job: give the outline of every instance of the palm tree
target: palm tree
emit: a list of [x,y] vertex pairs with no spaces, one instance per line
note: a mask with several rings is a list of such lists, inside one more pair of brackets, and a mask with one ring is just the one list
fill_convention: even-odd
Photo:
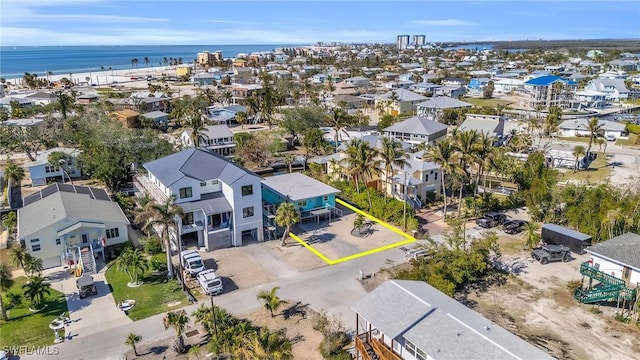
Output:
[[263,303],[263,307],[267,310],[269,310],[272,318],[274,317],[274,311],[276,311],[286,302],[280,299],[277,295],[277,291],[280,289],[277,286],[268,291],[266,290],[261,290],[257,295],[257,300],[262,301]]
[[149,57],[145,56],[144,59],[145,64],[148,68],[149,62]]
[[334,140],[335,152],[337,152],[337,148],[339,144],[340,136],[340,132],[346,128],[354,123],[354,118],[349,115],[343,110],[338,108],[332,110],[332,115],[327,117],[327,126],[331,127],[334,131]]
[[378,153],[385,166],[385,175],[386,175],[384,192],[385,200],[386,202],[387,194],[387,187],[392,186],[392,182],[391,180],[393,173],[393,166],[403,168],[409,164],[407,160],[407,154],[402,147],[401,143],[392,138],[386,137],[382,137],[382,148]]
[[449,139],[444,139],[433,146],[429,147],[426,151],[424,159],[439,164],[442,171],[441,182],[443,198],[444,202],[443,219],[446,219],[447,207],[447,198],[445,184],[445,179],[446,175],[451,174],[455,169],[457,165],[454,146]]
[[254,333],[242,339],[241,346],[238,347],[237,354],[241,356],[241,358],[248,360],[288,360],[293,358],[291,346],[291,342],[284,336],[282,332],[272,332],[269,330],[264,328],[258,333]]
[[130,345],[131,345],[135,356],[138,356],[136,345],[136,344],[142,340],[142,336],[139,335],[132,332],[130,333],[129,333],[125,341],[125,344]]
[[493,151],[496,148],[493,147],[494,137],[485,132],[480,133],[476,143],[475,154],[475,161],[477,166],[476,183],[474,189],[474,198],[477,194],[480,179],[484,171],[487,164],[490,163],[492,157]]
[[15,185],[19,186],[21,181],[25,178],[25,174],[24,170],[21,166],[17,165],[13,159],[9,159],[6,164],[4,172],[4,176],[8,179],[10,183],[10,187]]
[[210,138],[209,137],[206,131],[207,129],[204,123],[200,117],[195,117],[190,120],[191,134],[191,140],[194,145],[194,147],[199,148],[202,140],[206,140]]
[[244,129],[244,125],[246,124],[248,119],[247,114],[247,113],[243,111],[239,111],[241,112],[236,113],[236,120],[240,125],[241,123],[241,128]]
[[546,119],[545,126],[545,132],[547,136],[550,136],[557,131],[559,125],[562,118],[562,109],[557,106],[550,106]]
[[460,215],[462,207],[462,197],[464,188],[470,175],[468,168],[468,164],[474,161],[477,157],[476,150],[480,137],[479,133],[474,130],[469,131],[460,131],[455,133],[454,137],[454,145],[457,151],[458,151],[459,167],[461,171],[458,172],[460,185],[458,215]]
[[346,151],[347,157],[341,160],[348,167],[348,172],[354,180],[354,184],[358,192],[360,181],[366,185],[367,178],[371,179],[375,175],[381,172],[380,167],[381,160],[377,159],[378,155],[378,151],[375,149],[370,147],[369,143],[361,139],[354,139],[350,141],[349,146]]
[[11,211],[7,213],[2,217],[2,224],[7,230],[11,239],[16,229],[17,225],[17,216],[15,211]]
[[[133,213],[133,218],[135,223],[140,225],[144,225],[148,219],[152,214],[151,205],[154,204],[154,199],[149,192],[145,192],[143,195],[136,197],[136,204],[132,211]],[[142,230],[145,235],[149,235],[149,228],[144,228],[143,226]]]
[[11,273],[4,264],[0,264],[0,312],[3,320],[8,322],[8,319],[1,293],[7,291],[10,287],[12,283],[11,277]]
[[573,150],[573,154],[575,157],[574,171],[575,173],[578,169],[579,161],[579,157],[585,155],[585,148],[581,145],[576,145]]
[[9,253],[9,262],[14,266],[18,266],[23,269],[25,268],[25,263],[27,259],[30,255],[27,251],[26,247],[22,244],[16,247],[12,247]]
[[45,278],[39,275],[30,277],[28,281],[22,286],[24,290],[24,294],[30,301],[34,309],[41,309],[43,304],[45,294],[48,295],[52,292],[50,290],[51,284],[45,281]]
[[283,160],[285,164],[288,168],[289,173],[292,173],[292,166],[294,159],[293,155],[289,153],[288,153],[284,155]]
[[176,218],[185,216],[181,207],[175,205],[176,196],[174,194],[161,203],[154,202],[149,205],[149,211],[151,215],[143,227],[143,230],[147,231],[155,226],[160,227],[160,237],[164,242],[167,259],[168,278],[172,278],[173,274],[171,258],[170,241],[169,233],[171,229],[177,230]]
[[593,144],[598,138],[602,136],[601,132],[603,127],[603,125],[599,123],[598,117],[592,117],[587,124],[587,129],[589,134],[589,138],[588,147],[586,151],[586,155],[590,157],[590,152]]
[[27,253],[24,259],[23,268],[26,274],[32,275],[39,274],[42,272],[43,268],[43,263],[42,259],[35,257],[28,253]]
[[524,241],[524,245],[526,249],[531,249],[536,247],[540,243],[541,236],[538,232],[540,228],[539,224],[534,222],[529,222],[525,225],[522,237]]
[[176,353],[181,354],[185,352],[185,348],[184,339],[182,335],[189,321],[189,318],[183,310],[182,311],[172,312],[168,312],[163,319],[163,323],[165,330],[171,327],[176,331],[177,335],[173,348]]
[[359,213],[355,217],[353,225],[355,229],[357,229],[359,234],[361,234],[363,228],[365,223],[364,217],[365,216]]
[[142,273],[147,269],[147,262],[142,252],[139,250],[128,248],[125,252],[118,257],[116,264],[118,270],[126,272],[130,279],[132,284],[138,284],[138,276]]
[[275,221],[278,226],[285,227],[285,229],[281,243],[281,247],[285,245],[285,241],[290,231],[292,225],[300,221],[300,214],[293,203],[288,201],[288,200],[279,205],[276,211]]

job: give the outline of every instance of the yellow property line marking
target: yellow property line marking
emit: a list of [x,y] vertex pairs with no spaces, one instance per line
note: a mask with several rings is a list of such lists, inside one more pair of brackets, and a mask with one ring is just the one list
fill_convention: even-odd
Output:
[[343,206],[372,220],[386,228],[400,235],[405,238],[405,240],[358,253],[347,256],[334,260],[330,259],[296,235],[290,232],[289,235],[291,237],[303,246],[328,264],[332,265],[362,257],[410,243],[417,241],[414,237],[402,231],[394,226],[382,221],[371,215],[361,210],[350,205],[339,199],[335,201]]

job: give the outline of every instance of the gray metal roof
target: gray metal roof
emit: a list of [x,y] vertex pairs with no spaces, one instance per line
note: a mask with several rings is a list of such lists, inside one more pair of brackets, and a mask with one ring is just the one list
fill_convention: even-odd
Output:
[[162,182],[165,186],[169,186],[184,177],[190,177],[197,180],[202,181],[214,179],[219,179],[226,184],[232,184],[244,175],[257,176],[253,173],[234,164],[219,155],[200,149],[190,148],[144,164],[145,168]]
[[191,212],[197,210],[203,210],[205,214],[210,215],[223,213],[233,211],[231,206],[225,197],[223,193],[218,192],[201,195],[201,200],[197,201],[193,201],[179,204],[177,205],[181,206],[185,213]]
[[428,98],[424,96],[405,89],[400,88],[400,89],[393,90],[383,94],[379,95],[378,98],[383,99],[387,99],[391,97],[394,92],[396,96],[399,101],[419,101]]
[[447,130],[448,126],[444,124],[431,120],[425,117],[415,116],[400,122],[392,125],[382,130],[388,132],[394,132],[414,134],[425,135],[430,135],[443,130]]
[[562,234],[567,235],[579,240],[584,241],[590,240],[592,237],[586,234],[580,232],[560,225],[547,223],[542,225],[542,229],[548,229]]
[[596,244],[585,249],[589,253],[597,254],[620,263],[634,268],[640,271],[640,235],[633,233],[625,233],[604,242]]
[[289,174],[285,174],[273,176],[262,180],[262,184],[267,187],[286,197],[288,196],[292,201],[297,201],[340,192],[339,190],[332,187],[312,178],[300,173],[291,173]]
[[426,283],[419,281],[391,280],[386,282],[355,304],[352,308],[379,330],[387,337],[397,338],[401,336],[428,354],[431,358],[442,360],[472,359],[476,360],[517,359],[553,359],[550,355],[525,341],[472,310],[452,299]]
[[416,106],[425,108],[434,109],[461,108],[468,107],[472,107],[472,104],[449,97],[445,96],[437,96],[420,103],[416,104]]
[[487,119],[466,119],[459,127],[460,130],[475,130],[480,133],[485,133],[491,135],[500,135],[498,129],[500,125],[499,121]]
[[[128,220],[118,205],[110,199],[102,189],[93,188],[63,184],[54,184],[33,195],[38,197],[25,201],[26,205],[18,210],[18,231],[20,237],[26,237],[35,232],[59,222],[69,219],[80,221],[85,220],[103,222],[116,222],[129,224]],[[66,223],[64,227],[68,227],[72,223]]]
[[140,115],[142,116],[149,119],[155,119],[165,117],[169,115],[169,114],[166,113],[161,111],[151,111],[153,112],[144,113]]
[[[585,118],[577,118],[575,119],[569,119],[562,122],[559,126],[560,129],[574,129],[587,131],[589,119]],[[598,120],[598,125],[602,127],[603,130],[610,131],[624,131],[627,124],[610,121],[604,120]]]

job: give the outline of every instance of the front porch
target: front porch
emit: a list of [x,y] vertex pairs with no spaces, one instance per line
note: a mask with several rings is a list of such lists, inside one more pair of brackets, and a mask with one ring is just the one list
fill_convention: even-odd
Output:
[[102,223],[79,222],[58,232],[57,235],[63,246],[61,254],[62,263],[68,266],[76,272],[76,275],[84,273],[96,273],[98,270],[98,265],[106,263],[106,256],[105,252],[106,240],[105,230],[106,226]]
[[[216,213],[215,206],[206,207],[206,210],[204,208],[194,209],[196,205],[192,203],[181,204],[185,213],[184,217],[179,220],[180,235],[183,246],[196,239],[198,247],[211,251],[218,248],[225,248],[231,246],[233,225],[232,223],[233,213],[230,211],[220,211],[219,206]],[[206,211],[214,211],[214,213],[207,214]]]

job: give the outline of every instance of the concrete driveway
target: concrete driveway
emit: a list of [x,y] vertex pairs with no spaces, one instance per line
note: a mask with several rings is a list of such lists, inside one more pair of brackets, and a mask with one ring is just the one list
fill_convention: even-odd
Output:
[[70,275],[68,269],[56,268],[43,272],[47,276],[53,288],[65,294],[70,318],[73,322],[67,326],[67,333],[73,336],[94,334],[106,330],[123,325],[132,323],[133,321],[117,308],[112,294],[107,283],[106,283],[104,274],[105,268],[100,272],[92,275],[97,289],[97,295],[91,296],[81,299],[76,288],[76,277]]

